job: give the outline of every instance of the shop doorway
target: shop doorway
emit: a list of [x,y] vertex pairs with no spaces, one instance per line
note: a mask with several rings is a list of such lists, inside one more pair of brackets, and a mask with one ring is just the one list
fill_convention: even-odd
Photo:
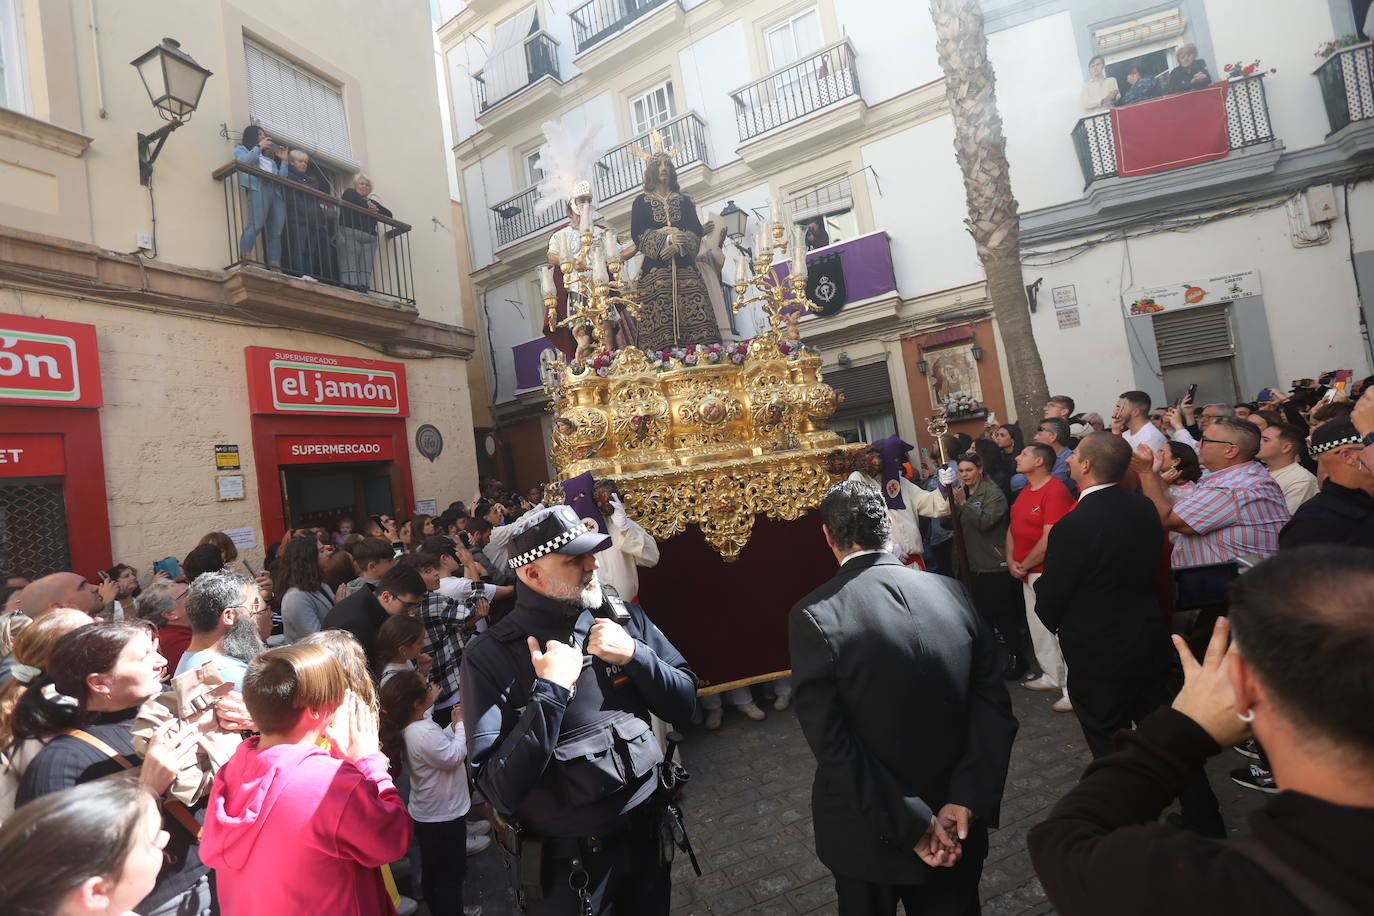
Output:
[[375,514],[401,518],[396,496],[402,492],[399,471],[393,462],[375,462],[283,465],[280,470],[283,505],[288,528],[319,526],[333,531],[342,518],[352,518],[356,530],[362,530],[366,518]]
[[8,574],[20,574],[32,579],[73,568],[67,533],[67,515],[61,477],[18,477],[0,479],[0,570]]

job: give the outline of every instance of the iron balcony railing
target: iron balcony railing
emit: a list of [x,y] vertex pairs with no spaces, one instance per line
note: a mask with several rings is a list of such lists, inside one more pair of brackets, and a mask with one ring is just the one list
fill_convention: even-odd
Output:
[[[541,213],[535,213],[539,198],[536,187],[532,186],[490,207],[495,217],[497,247],[501,248],[566,219],[566,207],[563,202]],[[598,160],[595,178],[598,201],[603,205],[643,185],[644,161],[630,152],[635,146],[647,153],[651,152],[650,130],[609,151]],[[689,112],[655,128],[665,148],[676,149],[673,160],[679,171],[695,163],[709,163],[705,121],[695,113]]]
[[562,202],[541,212],[535,212],[540,199],[536,187],[532,186],[506,200],[490,207],[495,216],[497,247],[499,248],[554,224],[566,218],[566,205]]
[[853,48],[847,39],[773,72],[751,84],[731,93],[736,109],[738,136],[742,142],[772,129],[789,123],[833,104],[859,95],[860,89]]
[[211,177],[220,183],[224,199],[228,269],[252,264],[330,285],[415,304],[415,294],[409,237],[411,226],[301,184],[236,161],[213,172]]
[[1334,52],[1316,71],[1332,133],[1340,130],[1353,122],[1374,118],[1374,46],[1367,42]]
[[474,74],[473,79],[477,83],[478,92],[479,114],[499,104],[545,76],[559,77],[557,40],[545,32],[539,31],[524,40],[524,52],[527,81],[506,92],[498,98],[489,100],[487,85],[482,73]]
[[[1274,137],[1268,111],[1262,73],[1230,81],[1225,101],[1230,151],[1272,141]],[[1071,135],[1085,182],[1085,187],[1100,179],[1118,177],[1114,135],[1109,111],[1080,119],[1072,131]]]
[[[631,151],[636,148],[646,153],[651,153],[650,130],[607,152],[598,162],[596,182],[599,200],[605,203],[633,189],[642,187],[644,178],[644,161]],[[661,137],[665,149],[676,149],[672,161],[679,171],[692,164],[708,162],[706,124],[697,114],[690,112],[654,128]]]
[[591,0],[572,10],[569,14],[573,27],[575,53],[579,53],[628,27],[635,21],[649,12],[669,2],[680,2],[680,0]]

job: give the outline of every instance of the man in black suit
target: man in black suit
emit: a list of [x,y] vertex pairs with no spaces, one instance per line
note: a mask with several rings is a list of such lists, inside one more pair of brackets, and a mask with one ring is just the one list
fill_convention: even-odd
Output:
[[412,615],[428,593],[423,578],[414,567],[396,565],[383,574],[375,586],[364,584],[360,589],[333,606],[322,621],[321,629],[338,629],[348,631],[356,637],[371,662],[376,659],[378,631],[389,616]]
[[[1182,685],[1182,673],[1155,596],[1154,581],[1165,534],[1154,506],[1147,497],[1119,486],[1130,466],[1131,448],[1124,438],[1103,431],[1084,437],[1067,463],[1080,491],[1078,506],[1051,529],[1042,575],[1035,585],[1037,614],[1048,629],[1057,634],[1069,670],[1068,693],[1094,759],[1113,752],[1113,735],[1130,728],[1159,707],[1168,705]],[[1225,836],[1217,803],[1201,771],[1182,798],[1184,823],[1200,832]]]
[[795,703],[799,721],[818,762],[812,799],[817,855],[835,876],[840,916],[892,916],[900,899],[908,914],[977,914],[978,883],[987,849],[987,827],[996,826],[1016,723],[999,668],[995,640],[956,580],[907,568],[884,550],[891,528],[882,494],[864,482],[846,481],[830,489],[821,505],[824,535],[841,567],[839,573],[792,608],[789,629]]

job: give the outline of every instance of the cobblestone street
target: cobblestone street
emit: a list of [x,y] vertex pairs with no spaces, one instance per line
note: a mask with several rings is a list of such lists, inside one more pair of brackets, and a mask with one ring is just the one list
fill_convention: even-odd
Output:
[[[727,706],[723,727],[714,733],[695,725],[686,731],[685,763],[693,775],[684,806],[690,832],[704,872],[695,878],[683,854],[674,865],[674,915],[691,916],[835,914],[833,878],[815,856],[811,829],[810,792],[814,762],[792,711],[776,712],[763,703],[769,718],[754,724]],[[1075,716],[1051,712],[1053,694],[1029,692],[1012,685],[1012,699],[1020,723],[1002,809],[1002,827],[992,833],[981,886],[985,916],[1053,913],[1032,870],[1025,844],[1026,833],[1076,780],[1089,759]],[[514,912],[494,849],[470,860],[469,902],[482,902],[485,916],[502,916]],[[1228,750],[1212,760],[1209,771],[1230,831],[1235,833],[1264,796],[1235,787],[1226,774],[1245,760]]]

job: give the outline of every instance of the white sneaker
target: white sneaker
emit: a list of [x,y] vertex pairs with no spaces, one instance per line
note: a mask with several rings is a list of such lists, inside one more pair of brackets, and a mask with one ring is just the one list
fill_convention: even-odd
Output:
[[791,701],[791,694],[781,694],[776,696],[773,704],[773,708],[778,711],[783,711],[789,708]]
[[464,916],[481,916],[482,912],[482,907],[478,905],[463,906],[463,912]]
[[1052,704],[1052,710],[1061,713],[1068,713],[1073,712],[1073,706],[1069,698],[1065,694]]
[[481,836],[468,836],[466,843],[466,854],[470,856],[481,852],[491,845],[492,840],[490,836],[483,835]]
[[751,702],[738,706],[739,711],[754,721],[763,721],[766,717],[765,713],[755,704]]
[[401,894],[397,908],[398,916],[411,916],[418,910],[418,904],[416,900]]
[[1042,674],[1041,676],[1033,680],[1027,681],[1022,683],[1023,688],[1034,691],[1047,691],[1061,692],[1063,688],[1047,675]]
[[491,826],[490,822],[482,819],[475,819],[467,821],[467,833],[469,837],[476,836],[483,836],[491,833]]
[[300,278],[305,281],[318,282],[313,276],[306,274],[302,274]]

